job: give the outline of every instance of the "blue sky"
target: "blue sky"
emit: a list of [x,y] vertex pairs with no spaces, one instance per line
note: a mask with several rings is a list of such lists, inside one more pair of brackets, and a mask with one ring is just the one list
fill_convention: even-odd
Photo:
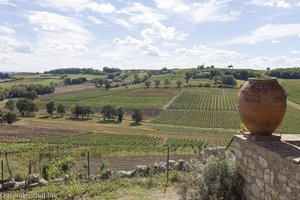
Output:
[[112,1],[88,0],[0,0],[0,71],[41,71],[62,67],[91,67],[100,69],[105,66],[117,67],[124,69],[158,69],[164,67],[178,67],[182,68],[195,67],[200,64],[225,67],[231,64],[238,68],[253,68],[260,69],[280,67],[300,67],[300,0],[175,0],[156,0],[134,1],[116,0]]

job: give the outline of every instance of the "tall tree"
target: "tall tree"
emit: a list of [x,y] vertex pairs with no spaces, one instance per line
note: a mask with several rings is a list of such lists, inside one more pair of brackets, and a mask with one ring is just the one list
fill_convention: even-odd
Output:
[[106,120],[106,118],[109,120],[114,118],[115,114],[115,110],[113,106],[111,105],[107,105],[103,106],[103,107],[101,111],[102,116],[103,115],[104,120]]
[[141,123],[143,119],[143,113],[141,109],[135,108],[131,111],[133,111],[132,118],[136,124]]
[[169,84],[170,86],[171,82],[168,80],[170,79],[166,79],[164,82],[165,87],[167,88]]
[[118,106],[115,108],[115,112],[118,117],[118,122],[122,122],[124,114],[125,114],[125,108],[122,106]]
[[52,117],[53,115],[53,114],[56,109],[55,102],[53,101],[51,101],[46,104],[46,109],[47,113],[51,115]]
[[63,117],[65,113],[65,106],[61,104],[60,104],[58,105],[57,106],[57,113],[61,115],[61,117]]
[[180,88],[182,83],[179,79],[176,83],[178,88]]
[[160,80],[155,80],[156,89],[157,88],[158,88],[160,84]]

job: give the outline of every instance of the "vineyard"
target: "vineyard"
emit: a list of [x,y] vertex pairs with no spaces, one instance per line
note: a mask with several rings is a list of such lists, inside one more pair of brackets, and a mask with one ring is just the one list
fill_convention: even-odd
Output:
[[157,118],[152,122],[157,123],[174,125],[183,126],[199,127],[212,128],[230,128],[235,129],[239,128],[240,121],[239,114],[235,111],[225,111],[203,110],[197,110],[177,109],[167,109]]
[[[152,121],[155,123],[181,126],[193,127],[214,128],[237,129],[239,128],[241,123],[237,109],[237,101],[238,89],[207,88],[198,88],[196,89],[184,89],[183,91],[168,108],[160,114],[161,115]],[[288,106],[283,122],[277,131],[279,133],[300,133],[300,124],[296,121],[300,116],[300,111],[292,107]]]
[[201,110],[215,110],[236,111],[237,109],[237,97],[239,90],[237,89],[232,89],[210,88],[199,88],[197,89],[185,89],[176,99],[170,106],[169,109],[187,109],[196,110],[194,109]]

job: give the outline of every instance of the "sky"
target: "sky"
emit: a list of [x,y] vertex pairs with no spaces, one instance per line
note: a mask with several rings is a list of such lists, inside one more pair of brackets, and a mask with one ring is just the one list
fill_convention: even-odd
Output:
[[42,72],[50,69],[66,67],[92,67],[98,69],[105,67],[118,67],[122,69],[159,69],[163,67],[174,68],[191,68],[200,65],[222,67],[232,65],[236,68],[251,68],[260,69],[273,68],[300,67],[300,0],[153,0],[135,1],[115,0],[111,1],[105,0],[0,0],[0,71]]

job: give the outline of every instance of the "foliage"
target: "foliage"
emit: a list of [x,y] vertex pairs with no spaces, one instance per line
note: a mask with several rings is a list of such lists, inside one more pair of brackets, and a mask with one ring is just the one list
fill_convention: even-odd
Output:
[[66,111],[65,110],[65,106],[61,104],[58,104],[57,107],[57,113],[61,115],[63,117]]
[[44,86],[40,84],[31,84],[27,85],[25,84],[23,85],[13,85],[8,91],[7,89],[6,96],[8,98],[26,98],[33,99],[37,98],[37,95],[41,95],[46,94],[53,93],[55,89],[55,85],[53,84],[48,85]]
[[7,100],[5,104],[5,108],[11,111],[14,111],[15,109],[15,101],[11,99],[10,99],[8,100]]
[[146,87],[149,88],[151,84],[151,81],[146,81],[145,84]]
[[110,165],[109,161],[107,160],[103,160],[100,166],[99,167],[98,173],[100,174],[104,171],[108,169],[109,169]]
[[167,78],[164,82],[165,87],[167,88],[169,84],[170,86],[171,83],[169,79],[168,79]]
[[3,113],[2,119],[4,123],[11,124],[17,121],[17,117],[18,118],[16,113],[12,111],[8,111],[8,112]]
[[222,77],[221,75],[221,80],[223,84],[227,85],[234,86],[238,83],[237,82],[233,75],[223,75]]
[[157,88],[158,88],[160,84],[160,80],[155,80],[156,89]]
[[182,83],[179,79],[176,83],[178,88],[180,88]]
[[23,117],[24,116],[28,116],[39,110],[38,106],[34,102],[33,100],[25,98],[22,98],[18,100],[16,104],[17,108]]
[[132,117],[132,118],[135,122],[137,124],[142,122],[143,118],[143,113],[141,109],[135,108],[131,111],[133,112]]
[[103,107],[101,111],[101,113],[105,121],[106,119],[110,120],[114,118],[116,114],[116,112],[115,108],[111,105],[107,105],[103,106]]
[[73,79],[69,78],[65,78],[64,80],[64,84],[67,85],[84,84],[83,83],[87,82],[87,78],[85,77],[78,77],[80,78],[75,78]]
[[47,113],[51,115],[52,117],[53,115],[53,114],[56,109],[55,102],[53,101],[51,101],[46,104],[46,109]]
[[67,173],[75,163],[75,159],[72,157],[65,157],[63,158],[52,160],[43,166],[43,177],[46,179],[53,179],[59,177],[63,176],[62,175]]
[[91,74],[100,75],[105,74],[99,70],[98,70],[91,68],[80,68],[82,69],[78,68],[61,68],[59,69],[54,69],[49,71],[45,71],[44,74]]
[[71,107],[71,113],[73,114],[74,118],[78,118],[80,115],[83,119],[86,115],[87,118],[89,118],[89,115],[93,113],[91,106],[87,105],[81,105],[77,104],[77,105]]
[[300,79],[300,68],[279,68],[271,70],[270,70],[265,73],[269,76],[280,78],[289,79]]
[[201,164],[197,166],[195,171],[194,171],[189,174],[185,174],[182,178],[182,182],[180,188],[180,194],[183,199],[208,200],[214,199],[233,200],[237,200],[242,198],[242,192],[241,187],[243,183],[242,179],[237,170],[233,158],[229,158],[222,160],[216,157],[210,156],[205,164]]
[[124,114],[125,114],[125,110],[124,106],[118,106],[114,108],[115,110],[115,112],[118,117],[118,122],[122,122]]

